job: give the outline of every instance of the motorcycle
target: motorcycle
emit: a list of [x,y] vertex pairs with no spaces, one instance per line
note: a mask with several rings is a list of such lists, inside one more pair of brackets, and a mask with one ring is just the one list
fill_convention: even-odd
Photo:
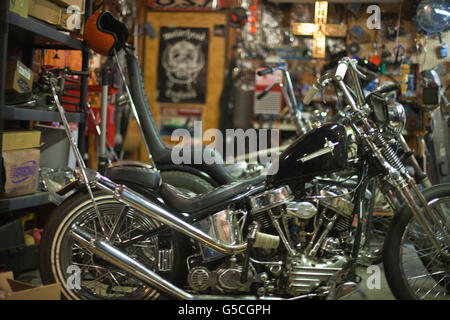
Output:
[[[333,82],[343,93],[347,104],[346,119],[354,134],[358,156],[348,162],[348,137],[343,124],[326,123],[297,138],[272,165],[267,175],[258,184],[244,180],[230,183],[193,197],[188,197],[176,188],[162,181],[159,172],[149,166],[131,170],[126,166],[115,166],[115,179],[86,168],[70,134],[63,108],[56,104],[79,165],[77,179],[59,192],[64,193],[75,190],[52,214],[41,241],[41,275],[44,283],[59,282],[66,299],[150,299],[154,298],[201,299],[293,299],[314,298],[339,299],[357,288],[356,263],[361,243],[364,196],[369,181],[375,177],[385,197],[393,202],[398,198],[404,203],[397,211],[384,244],[384,261],[386,277],[396,298],[408,299],[434,297],[448,298],[449,284],[449,184],[434,186],[422,192],[390,145],[397,138],[385,139],[385,133],[401,127],[402,107],[399,103],[366,103],[358,79],[363,77],[354,59],[342,58],[336,71],[320,77],[303,102],[308,105],[315,94]],[[315,178],[342,172],[358,177],[357,182],[351,189],[337,185],[324,186]],[[355,92],[343,82],[348,72]],[[422,267],[419,275],[406,272],[417,272],[417,268],[409,269],[412,262]],[[77,270],[78,282],[71,283],[73,267]]]

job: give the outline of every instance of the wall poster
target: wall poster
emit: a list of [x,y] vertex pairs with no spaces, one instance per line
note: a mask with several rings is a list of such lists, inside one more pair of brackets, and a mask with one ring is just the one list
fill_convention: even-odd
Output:
[[157,101],[161,102],[182,103],[195,103],[204,104],[206,101],[208,58],[209,34],[209,28],[166,27],[160,27],[159,52],[157,86],[158,94]]

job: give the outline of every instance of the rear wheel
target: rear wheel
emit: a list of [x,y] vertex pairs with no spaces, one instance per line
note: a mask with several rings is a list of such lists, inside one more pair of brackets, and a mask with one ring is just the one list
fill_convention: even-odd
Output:
[[[392,292],[397,299],[450,299],[450,261],[435,248],[409,209],[405,207],[399,214],[395,216],[391,227],[388,232],[384,246],[384,264],[386,277]],[[428,204],[438,217],[447,236],[450,231],[445,225],[449,226],[450,218],[450,184],[444,184],[431,187],[423,192]],[[448,254],[450,249],[443,242],[443,235],[436,226],[432,226],[432,231]]]
[[[73,239],[70,235],[71,226],[75,225],[100,238],[105,236],[101,230],[93,205],[89,196],[84,193],[79,193],[66,201],[57,208],[45,229],[41,243],[41,276],[44,283],[60,282],[64,299],[149,299],[168,298],[155,289],[93,254]],[[171,282],[178,283],[182,282],[185,277],[182,254],[187,250],[183,248],[185,241],[178,241],[182,235],[175,235],[168,232],[143,238],[127,247],[120,247],[122,242],[136,237],[159,227],[159,223],[140,211],[130,209],[124,217],[114,239],[110,239],[112,245],[117,246],[129,256],[143,264],[149,269],[159,274]],[[97,191],[94,194],[98,208],[104,220],[106,231],[109,235],[124,205],[115,200],[113,196]],[[170,270],[160,271],[158,267],[159,255],[162,251],[171,262]]]

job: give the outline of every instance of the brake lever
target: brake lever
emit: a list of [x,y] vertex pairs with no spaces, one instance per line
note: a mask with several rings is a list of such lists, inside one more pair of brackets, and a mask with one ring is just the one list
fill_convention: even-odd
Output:
[[352,62],[350,64],[352,68],[356,73],[360,79],[365,80],[369,79],[368,78],[367,75],[366,75],[361,71],[359,69],[356,61]]

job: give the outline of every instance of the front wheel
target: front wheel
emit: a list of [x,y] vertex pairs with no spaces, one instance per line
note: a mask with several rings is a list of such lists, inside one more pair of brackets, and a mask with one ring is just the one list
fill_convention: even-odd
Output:
[[[409,209],[406,205],[395,217],[387,234],[383,249],[384,255],[384,265],[386,278],[393,294],[398,299],[414,300],[419,299],[450,299],[450,261],[436,250]],[[440,184],[424,190],[423,194],[428,204],[442,223],[445,232],[449,234],[450,230],[444,227],[450,223],[450,184]],[[443,242],[442,235],[434,225],[433,230],[437,240]],[[448,246],[443,245],[444,249],[450,252]]]
[[[155,289],[93,254],[74,240],[70,235],[71,226],[75,225],[98,237],[105,237],[101,230],[92,202],[88,194],[80,192],[60,205],[52,215],[45,229],[41,243],[40,262],[41,277],[45,284],[57,282],[61,285],[63,298],[76,300],[81,299],[147,299],[168,298]],[[140,236],[160,227],[159,223],[147,215],[137,210],[132,209],[128,210],[119,223],[118,218],[120,212],[124,209],[124,205],[115,200],[112,195],[96,191],[94,196],[105,225],[106,232],[110,235],[113,226],[117,226],[116,236],[109,240],[111,244],[118,247],[129,256],[143,264],[152,271],[156,272],[169,281],[178,284],[183,281],[185,272],[183,255],[188,249],[183,247],[188,243],[182,240],[180,234],[175,234],[170,231],[146,237],[125,247],[121,246],[123,242]],[[159,266],[159,256],[163,253],[172,263],[162,271]]]

